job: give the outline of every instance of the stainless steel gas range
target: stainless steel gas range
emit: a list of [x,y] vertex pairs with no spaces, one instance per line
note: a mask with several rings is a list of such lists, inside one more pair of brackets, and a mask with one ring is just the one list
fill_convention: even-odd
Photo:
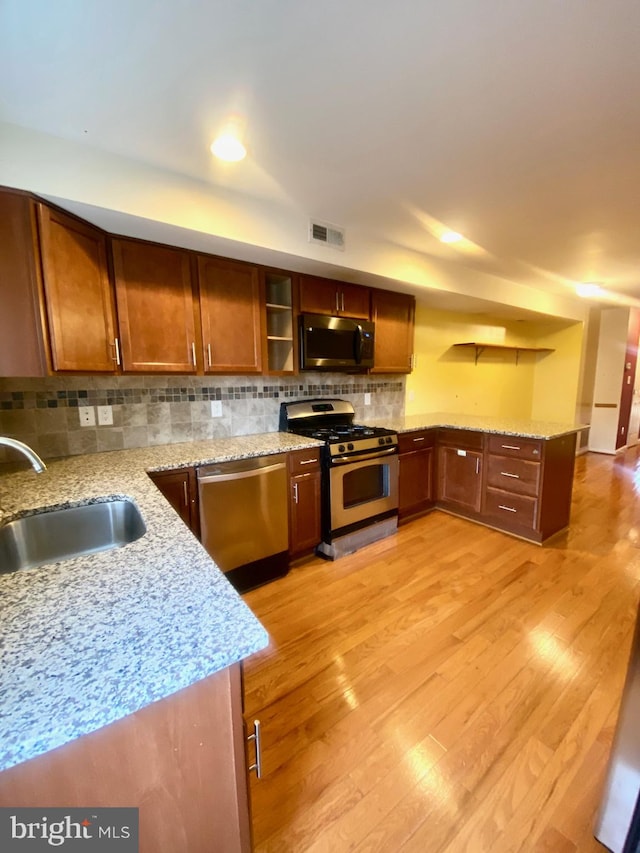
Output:
[[323,540],[317,552],[331,560],[350,553],[365,545],[394,533],[397,528],[398,504],[398,434],[386,428],[354,424],[354,407],[349,401],[337,399],[314,399],[282,403],[280,411],[280,430],[323,440],[322,459],[322,528]]

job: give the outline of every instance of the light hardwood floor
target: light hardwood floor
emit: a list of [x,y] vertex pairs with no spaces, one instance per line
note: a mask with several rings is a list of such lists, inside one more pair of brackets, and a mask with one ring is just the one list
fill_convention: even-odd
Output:
[[281,579],[244,596],[273,638],[269,648],[245,662],[246,717],[263,721],[264,779],[252,784],[254,840],[257,853],[279,851],[334,853],[345,851],[485,853],[604,851],[591,834],[618,709],[640,590],[640,451],[633,449],[618,458],[589,454],[577,460],[571,530],[541,548],[437,511],[405,526],[396,535],[333,563],[314,558]]

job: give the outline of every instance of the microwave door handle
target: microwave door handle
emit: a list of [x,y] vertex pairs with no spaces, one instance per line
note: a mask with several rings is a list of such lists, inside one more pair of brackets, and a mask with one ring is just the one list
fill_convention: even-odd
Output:
[[361,325],[357,324],[356,328],[355,349],[355,358],[356,364],[361,364],[362,360],[363,340],[363,330]]

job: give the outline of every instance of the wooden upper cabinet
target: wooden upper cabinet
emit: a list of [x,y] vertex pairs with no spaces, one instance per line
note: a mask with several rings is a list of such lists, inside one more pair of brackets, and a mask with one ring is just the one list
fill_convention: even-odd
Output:
[[260,373],[262,369],[261,345],[262,313],[261,283],[257,267],[244,263],[204,256],[198,256],[198,267],[202,329],[202,345],[205,373]]
[[52,366],[55,371],[115,372],[117,360],[116,327],[112,290],[108,274],[106,237],[103,232],[85,223],[39,203],[37,207],[40,236],[43,282],[50,335]]
[[302,275],[300,279],[300,293],[299,304],[301,313],[312,313],[351,317],[359,319],[370,319],[370,289],[366,287],[314,276]]
[[160,245],[118,238],[111,241],[115,278],[115,287],[121,339],[123,370],[127,372],[162,373],[195,373],[197,369],[196,360],[196,329],[194,293],[188,252]]
[[0,377],[45,377],[48,372],[46,325],[40,291],[40,270],[35,210],[32,200],[24,193],[0,190],[0,306]]
[[383,290],[373,289],[371,293],[372,319],[375,325],[375,337],[374,366],[371,372],[378,373],[411,373],[414,341],[415,298],[410,295]]

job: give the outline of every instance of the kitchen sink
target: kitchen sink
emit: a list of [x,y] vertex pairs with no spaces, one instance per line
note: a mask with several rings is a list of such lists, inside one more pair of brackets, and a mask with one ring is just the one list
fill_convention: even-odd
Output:
[[117,548],[135,541],[146,533],[146,525],[136,505],[131,500],[117,499],[91,504],[35,513],[8,523],[0,528],[0,573],[7,573],[73,558],[79,556]]

